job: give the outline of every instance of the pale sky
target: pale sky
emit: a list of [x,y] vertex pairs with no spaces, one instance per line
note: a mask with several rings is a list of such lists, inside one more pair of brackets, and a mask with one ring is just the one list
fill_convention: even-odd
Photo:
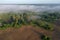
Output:
[[50,3],[56,3],[60,4],[60,0],[0,0],[0,4],[39,4]]

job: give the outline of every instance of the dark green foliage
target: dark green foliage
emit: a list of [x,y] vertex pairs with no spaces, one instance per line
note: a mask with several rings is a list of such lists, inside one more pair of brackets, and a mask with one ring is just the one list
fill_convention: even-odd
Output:
[[48,24],[45,24],[40,26],[43,27],[45,29],[49,30],[53,30],[53,26]]
[[[21,26],[23,24],[23,25],[29,24],[29,20],[28,20],[29,18],[28,17],[29,16],[27,13],[23,13],[23,14],[9,14],[9,13],[8,14],[5,14],[6,16],[4,16],[2,20],[0,20],[0,23],[1,23],[0,28],[4,28],[4,27],[18,27]],[[9,14],[9,16],[8,15]],[[2,15],[3,16],[3,15]],[[5,19],[6,18],[6,19]],[[2,21],[3,20],[3,21]],[[2,25],[2,26],[1,25]]]
[[47,30],[53,30],[53,24],[43,21],[39,20],[41,21],[33,21],[33,25],[34,24],[39,27],[41,27]]
[[47,36],[43,35],[41,37],[42,40],[51,40],[51,38]]
[[58,13],[49,13],[41,15],[41,20],[43,20],[49,22],[53,22],[59,19],[60,18],[60,14]]
[[[56,21],[55,20],[60,18],[59,14],[60,16],[60,14],[54,13],[50,13],[39,15],[34,14],[36,15],[34,16],[40,16],[42,18],[38,19],[35,19],[35,21],[33,17],[33,19],[29,19],[33,16],[35,15],[33,14],[30,15],[30,13],[24,13],[20,14],[16,13],[9,13],[2,15],[2,19],[0,19],[0,22],[2,25],[0,28],[9,26],[10,27],[16,27],[22,25],[27,25],[28,24],[33,25],[44,28],[45,29],[49,30],[53,30],[53,27],[50,22]],[[46,12],[45,11],[45,13],[46,13]]]

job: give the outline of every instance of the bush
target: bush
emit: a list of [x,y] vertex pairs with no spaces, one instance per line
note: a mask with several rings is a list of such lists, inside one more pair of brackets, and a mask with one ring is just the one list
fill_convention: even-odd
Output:
[[53,30],[53,24],[43,21],[37,21],[36,23],[36,21],[32,24],[35,24],[39,27],[41,27],[47,30]]
[[[39,19],[35,20],[31,19],[30,21],[29,16],[31,17],[32,16],[26,13],[19,14],[15,13],[14,15],[13,13],[11,14],[10,12],[8,17],[8,13],[6,14],[5,15],[3,18],[3,20],[0,20],[1,21],[3,22],[3,26],[0,28],[5,27],[16,27],[22,24],[23,25],[27,25],[28,24],[38,26],[48,30],[52,30],[53,28],[50,24],[45,21],[44,21],[40,19],[38,20]],[[51,18],[52,18],[56,19],[54,17],[50,17],[53,15],[51,14],[50,13],[48,17],[48,13],[47,15],[42,15],[41,18],[48,21],[50,20],[51,22]],[[3,16],[3,15],[2,14],[2,16]],[[54,14],[54,16],[55,16],[55,15]]]
[[60,15],[59,13],[49,13],[41,15],[41,20],[43,20],[49,22],[55,22],[57,18],[58,20],[60,18],[59,14]]
[[43,40],[51,40],[51,38],[45,35],[42,35],[41,38]]

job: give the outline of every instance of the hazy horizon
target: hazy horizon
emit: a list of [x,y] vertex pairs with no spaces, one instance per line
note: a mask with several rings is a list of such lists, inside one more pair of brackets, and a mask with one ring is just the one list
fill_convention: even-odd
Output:
[[45,11],[54,12],[54,11],[57,12],[55,11],[60,12],[59,9],[60,11],[60,5],[44,5],[40,4],[42,5],[0,5],[0,13],[4,12],[8,12],[12,11],[13,12],[17,12],[28,11],[41,12]]
[[60,0],[0,0],[0,4],[60,4]]

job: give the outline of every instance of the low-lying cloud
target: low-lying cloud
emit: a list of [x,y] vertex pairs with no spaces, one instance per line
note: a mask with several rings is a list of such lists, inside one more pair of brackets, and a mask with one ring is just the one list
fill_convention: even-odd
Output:
[[22,10],[33,11],[37,12],[50,11],[60,11],[60,6],[43,6],[31,5],[0,5],[0,12],[7,12],[12,11],[17,12]]

